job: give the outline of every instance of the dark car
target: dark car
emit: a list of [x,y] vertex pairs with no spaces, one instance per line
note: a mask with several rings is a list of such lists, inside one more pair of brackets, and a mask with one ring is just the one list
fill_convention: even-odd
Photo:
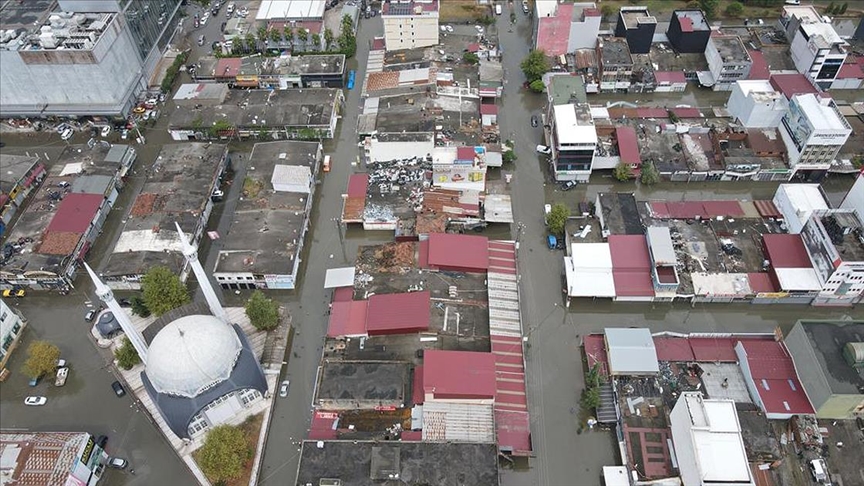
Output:
[[105,450],[105,446],[107,445],[108,437],[105,435],[101,435],[97,438],[96,443],[97,445],[104,450]]
[[111,385],[111,386],[115,393],[117,397],[121,397],[125,395],[126,393],[124,387],[121,385],[119,381],[114,381]]
[[118,302],[121,307],[131,307],[132,305],[131,301],[128,299],[122,298],[118,300]]
[[532,127],[536,127],[540,124],[536,115],[532,115],[531,118],[531,125]]
[[560,189],[563,191],[568,191],[576,187],[578,182],[574,181],[567,181],[562,184],[561,183]]

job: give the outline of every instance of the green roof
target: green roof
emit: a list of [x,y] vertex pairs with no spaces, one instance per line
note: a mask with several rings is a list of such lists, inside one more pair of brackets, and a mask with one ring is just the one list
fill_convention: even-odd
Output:
[[551,105],[558,105],[569,104],[574,102],[583,103],[587,103],[587,96],[583,81],[581,76],[573,75],[557,75],[550,77],[548,89],[548,97]]

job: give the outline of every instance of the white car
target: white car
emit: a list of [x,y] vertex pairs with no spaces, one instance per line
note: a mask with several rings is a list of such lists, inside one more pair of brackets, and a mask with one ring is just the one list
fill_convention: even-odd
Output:
[[43,405],[47,402],[47,398],[43,396],[32,396],[25,398],[24,405],[35,406],[39,406]]
[[536,150],[539,153],[548,155],[552,153],[551,148],[543,145],[537,145]]
[[226,9],[227,15],[228,16],[230,17],[234,12],[235,10],[235,5],[233,4],[229,4]]
[[110,134],[111,128],[110,126],[104,126],[101,131],[101,135],[102,137],[106,137]]
[[206,25],[208,18],[209,17],[205,16],[201,18],[199,22],[199,25],[203,27],[204,26]]
[[74,131],[70,128],[68,128],[63,131],[61,135],[61,139],[65,141],[69,140],[74,134]]
[[115,469],[125,469],[129,463],[126,459],[118,457],[111,457],[108,462],[108,466]]
[[236,16],[239,17],[244,18],[248,15],[249,11],[247,7],[244,7],[237,11],[237,12]]
[[288,380],[284,380],[281,384],[279,391],[279,396],[285,398],[283,397],[287,397],[289,389],[290,381]]
[[121,132],[121,139],[126,140],[128,137],[128,131],[127,129],[123,129]]

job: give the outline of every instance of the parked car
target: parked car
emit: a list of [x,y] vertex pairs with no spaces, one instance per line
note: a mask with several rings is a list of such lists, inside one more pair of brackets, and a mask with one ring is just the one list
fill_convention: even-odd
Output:
[[98,309],[91,309],[86,313],[84,318],[86,322],[91,322],[94,318],[98,312]]
[[126,393],[124,388],[120,382],[118,381],[114,381],[111,385],[111,386],[115,393],[117,397],[121,397],[125,395]]
[[109,467],[116,469],[125,469],[129,463],[126,459],[118,457],[111,457],[107,463]]
[[226,9],[227,16],[229,16],[229,17],[234,13],[235,9],[235,5],[232,3],[233,4],[229,4]]
[[47,398],[43,396],[30,396],[25,398],[24,405],[35,406],[40,406],[46,404]]
[[3,290],[2,295],[3,297],[8,298],[14,297],[19,298],[23,298],[26,294],[25,290],[21,289],[6,289],[8,290]]
[[104,126],[101,131],[101,135],[102,137],[106,137],[110,134],[111,128],[110,126]]
[[289,389],[290,384],[290,380],[285,380],[280,384],[279,395],[281,397],[287,397]]
[[28,383],[30,387],[34,387],[38,385],[38,384],[41,379],[41,375],[30,379]]
[[529,5],[527,0],[523,0],[522,3],[522,7],[523,13],[528,14],[530,11]]
[[67,128],[67,129],[63,131],[61,135],[61,139],[65,141],[69,140],[74,134],[74,132],[71,128]]
[[118,302],[121,307],[131,307],[132,305],[131,301],[128,299],[122,298],[118,300]]
[[562,184],[561,183],[560,189],[563,191],[568,191],[576,187],[578,182],[574,181],[567,181]]
[[539,121],[536,115],[532,115],[531,118],[531,125],[532,127],[536,127],[539,125]]
[[200,35],[197,41],[197,42],[199,46],[203,46],[206,40],[205,35],[201,34],[203,35]]
[[548,155],[552,153],[551,148],[543,145],[537,145],[536,150],[539,153]]
[[128,129],[122,129],[121,132],[121,139],[126,140],[128,137]]
[[64,386],[67,380],[69,371],[68,367],[60,367],[57,372],[55,382],[55,386]]

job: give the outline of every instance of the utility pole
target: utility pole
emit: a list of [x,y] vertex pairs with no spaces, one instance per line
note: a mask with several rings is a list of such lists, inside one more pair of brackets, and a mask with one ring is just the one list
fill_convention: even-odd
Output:
[[340,245],[343,256],[343,260],[346,262],[348,261],[345,246],[343,231],[343,224],[340,218],[333,218],[332,221],[336,224],[339,237]]

